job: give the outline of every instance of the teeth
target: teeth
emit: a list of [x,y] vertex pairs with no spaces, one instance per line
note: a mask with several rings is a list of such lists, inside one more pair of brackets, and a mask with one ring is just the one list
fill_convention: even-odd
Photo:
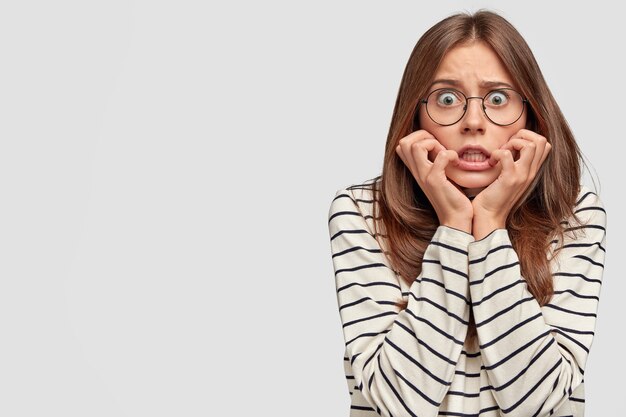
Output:
[[462,159],[469,162],[482,162],[486,160],[487,156],[481,152],[479,151],[466,151],[462,156],[461,160]]

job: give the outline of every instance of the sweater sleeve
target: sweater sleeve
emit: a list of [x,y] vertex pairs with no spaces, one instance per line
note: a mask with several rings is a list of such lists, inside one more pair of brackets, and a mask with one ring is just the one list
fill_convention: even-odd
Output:
[[582,226],[571,227],[579,234],[575,240],[566,233],[562,248],[555,258],[552,273],[555,292],[548,305],[540,306],[527,288],[526,282],[520,274],[519,260],[505,229],[497,229],[484,238],[468,245],[470,291],[483,363],[491,384],[494,396],[504,416],[548,416],[563,403],[583,380],[585,366],[594,333],[605,257],[606,213],[597,194],[587,191],[578,200],[575,212],[582,221]]
[[396,417],[409,416],[429,417],[437,415],[439,407],[450,386],[466,335],[469,315],[469,294],[467,248],[474,236],[459,230],[443,226],[438,228],[425,252],[421,273],[409,287],[407,309],[400,311],[395,304],[403,295],[398,276],[390,267],[351,190],[339,190],[330,206],[328,222],[338,305],[347,354],[354,376],[356,387],[379,415]]

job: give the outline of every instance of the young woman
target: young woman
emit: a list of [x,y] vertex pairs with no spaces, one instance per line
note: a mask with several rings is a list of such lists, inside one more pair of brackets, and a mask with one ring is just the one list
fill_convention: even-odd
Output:
[[381,176],[338,191],[329,209],[329,228],[338,304],[345,344],[344,366],[351,399],[351,416],[577,416],[584,416],[584,370],[594,333],[605,254],[605,211],[598,195],[580,183],[582,155],[558,106],[550,92],[529,47],[513,26],[499,15],[482,10],[472,15],[460,14],[444,19],[426,32],[418,42],[406,66],[392,118]]

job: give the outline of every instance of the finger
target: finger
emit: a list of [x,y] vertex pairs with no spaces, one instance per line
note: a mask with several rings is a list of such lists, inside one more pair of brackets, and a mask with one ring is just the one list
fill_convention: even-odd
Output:
[[531,184],[531,188],[534,188],[534,184],[533,181],[537,179],[537,175],[538,173],[541,169],[550,152],[551,148],[551,144],[547,143],[543,150],[539,163],[538,167],[537,169],[529,179],[529,183]]
[[511,150],[506,149],[502,150],[500,149],[492,152],[491,157],[490,155],[489,163],[491,166],[495,166],[499,163],[501,164],[502,168],[500,175],[501,176],[505,174],[508,175],[515,175],[515,164]]
[[520,154],[520,150],[529,143],[532,143],[525,139],[517,138],[513,137],[504,144],[498,149],[507,149],[511,151],[513,155],[513,159],[515,160],[519,159]]
[[[538,149],[542,148],[545,145],[539,142],[521,138],[513,137],[498,149],[508,149],[512,151],[521,151],[521,149],[529,144],[534,143]],[[547,142],[544,143],[547,144]]]
[[404,163],[408,168],[415,177],[417,174],[415,162],[413,159],[411,151],[411,145],[415,142],[416,138],[411,138],[408,136],[403,138],[399,141],[397,146],[396,151]]
[[550,143],[546,143],[546,145],[543,151],[543,153],[541,159],[541,165],[546,160],[552,148],[551,144]]
[[432,173],[439,178],[446,177],[445,170],[449,165],[453,166],[458,165],[459,161],[459,157],[457,152],[452,150],[446,150],[439,152],[433,164]]
[[512,137],[515,137],[533,141],[536,142],[546,141],[545,137],[531,130],[525,129],[521,129]]
[[435,139],[434,135],[427,131],[423,129],[422,129],[415,131],[400,139],[399,144],[413,143],[414,142],[421,141],[427,139]]
[[425,138],[419,141],[421,147],[422,146],[425,148],[430,161],[433,163],[438,153],[446,149],[439,141],[434,138]]
[[531,141],[524,139],[520,138],[512,137],[506,143],[502,145],[499,149],[507,149],[512,151],[515,150],[520,150],[529,143],[533,143]]
[[[415,178],[417,180],[419,179],[418,162],[422,165],[418,158],[417,162],[411,147],[415,146],[423,141],[435,141],[435,150],[438,143],[442,149],[446,149],[437,141],[433,137],[428,137],[429,133],[423,130],[417,131],[399,140],[398,144],[396,147],[396,152]],[[432,164],[428,160],[425,165],[429,166]],[[426,148],[432,147],[431,145]],[[425,152],[428,153],[427,149]]]
[[536,168],[538,164],[540,155],[537,155],[537,145],[533,142],[527,142],[526,146],[521,149],[519,158],[516,162],[522,170],[524,174],[527,178],[534,176],[534,172],[536,172]]
[[407,165],[407,161],[402,147],[399,143],[396,147],[396,152],[405,165]]
[[429,160],[434,161],[439,153],[442,151],[448,150],[437,140],[435,139],[431,139],[434,141],[434,145],[433,149],[428,152]]
[[446,149],[435,139],[424,139],[418,142],[414,142],[411,146],[410,151],[416,166],[416,170],[420,178],[425,178],[428,174],[432,167],[433,163],[429,160],[428,156],[431,152],[436,154],[435,161],[440,153]]
[[537,133],[527,129],[521,129],[512,137],[518,138],[529,141],[535,144],[536,148],[536,158],[534,158],[531,169],[533,176],[538,170],[540,166],[543,161],[542,156],[543,158],[544,148],[548,143],[547,139],[543,136]]

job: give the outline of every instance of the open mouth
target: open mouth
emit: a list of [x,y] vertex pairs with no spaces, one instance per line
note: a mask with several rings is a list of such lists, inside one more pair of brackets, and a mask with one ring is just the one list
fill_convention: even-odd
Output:
[[484,148],[480,147],[468,147],[470,148],[461,149],[459,155],[459,161],[458,168],[467,171],[483,171],[488,170],[492,168],[489,162],[490,156],[488,152]]
[[460,159],[461,159],[468,162],[482,162],[486,161],[489,157],[482,152],[477,150],[468,150],[463,153],[460,157]]

